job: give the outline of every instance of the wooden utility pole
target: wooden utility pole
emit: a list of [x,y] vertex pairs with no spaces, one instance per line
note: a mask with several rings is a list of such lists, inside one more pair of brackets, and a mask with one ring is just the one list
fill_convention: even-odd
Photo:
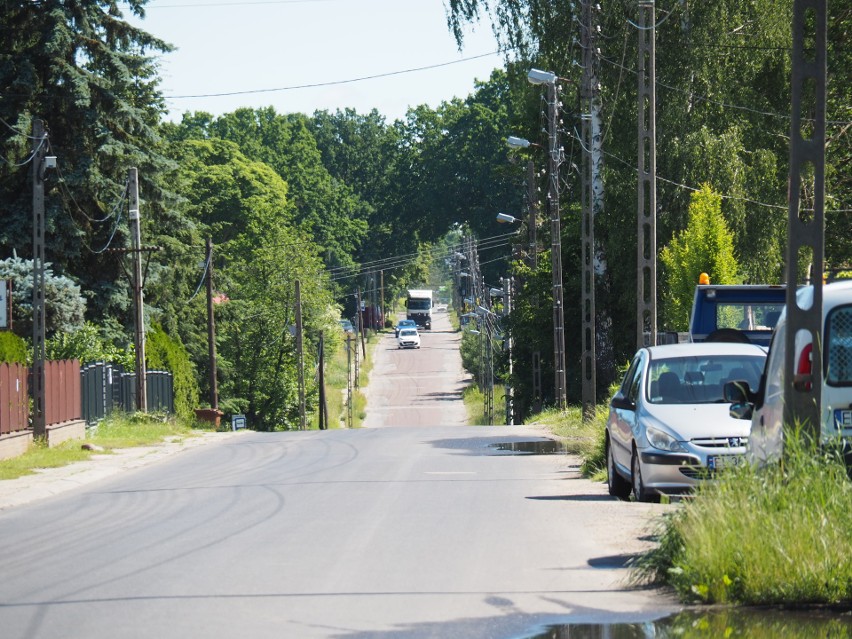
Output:
[[143,281],[141,259],[142,250],[141,239],[141,226],[138,185],[138,173],[137,168],[130,168],[129,173],[129,217],[131,225],[133,257],[133,274],[132,281],[134,304],[135,347],[136,355],[136,406],[138,411],[147,413],[147,392],[145,342],[143,287]]
[[639,5],[638,35],[639,39],[637,76],[638,80],[638,193],[637,230],[637,349],[645,346],[644,333],[647,328],[650,334],[648,345],[656,345],[657,333],[657,316],[656,299],[657,295],[656,206],[655,78],[655,5],[653,0],[640,0]]
[[206,258],[207,266],[207,299],[208,333],[209,373],[210,395],[210,404],[212,409],[218,410],[218,397],[215,330],[214,308],[213,295],[213,251],[212,238],[207,237],[207,254]]
[[296,302],[295,306],[296,336],[297,363],[298,373],[299,415],[299,430],[306,430],[306,413],[305,390],[304,364],[303,347],[303,333],[301,299],[301,289],[300,280],[295,280],[295,294]]
[[33,318],[33,355],[32,388],[34,401],[33,410],[33,436],[38,437],[46,437],[45,406],[45,248],[44,242],[45,224],[44,179],[44,161],[47,139],[42,120],[36,118],[33,123],[33,156],[32,160],[33,182],[33,292],[32,296]]

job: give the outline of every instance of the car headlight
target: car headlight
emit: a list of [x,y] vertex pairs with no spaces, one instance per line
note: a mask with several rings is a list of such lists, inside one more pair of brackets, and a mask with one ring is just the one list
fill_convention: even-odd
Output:
[[681,444],[675,437],[663,431],[648,426],[646,432],[647,438],[651,446],[660,450],[671,452],[687,452]]

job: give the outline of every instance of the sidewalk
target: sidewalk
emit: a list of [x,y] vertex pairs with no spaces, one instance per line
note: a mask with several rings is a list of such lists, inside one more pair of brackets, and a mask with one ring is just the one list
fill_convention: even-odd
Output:
[[60,467],[36,470],[34,474],[23,476],[17,479],[0,481],[0,511],[62,493],[114,475],[125,470],[137,468],[155,463],[173,455],[211,443],[218,442],[240,435],[248,431],[227,432],[202,432],[195,436],[181,438],[155,445],[142,447],[119,449],[111,453],[93,455],[89,460],[77,462]]

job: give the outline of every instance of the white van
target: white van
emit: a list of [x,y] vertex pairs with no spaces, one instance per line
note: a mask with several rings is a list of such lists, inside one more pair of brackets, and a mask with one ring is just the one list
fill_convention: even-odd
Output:
[[[823,336],[824,344],[820,416],[820,440],[825,443],[842,439],[848,448],[852,443],[852,280],[830,283],[823,287]],[[760,463],[780,458],[783,449],[784,377],[787,321],[784,310],[776,326],[760,387],[756,393],[747,392],[735,383],[726,385],[726,398],[733,403],[730,410],[731,416],[752,420],[748,449],[748,454]],[[803,332],[796,340],[796,354],[797,376],[810,374],[812,344],[809,334]],[[808,308],[813,302],[813,286],[799,288],[797,294],[798,306]]]

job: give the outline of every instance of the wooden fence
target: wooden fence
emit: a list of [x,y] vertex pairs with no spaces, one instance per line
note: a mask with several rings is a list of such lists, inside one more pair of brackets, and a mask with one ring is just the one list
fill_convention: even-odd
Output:
[[21,364],[1,363],[0,368],[0,435],[25,430],[29,427],[29,404],[28,381],[29,369]]

